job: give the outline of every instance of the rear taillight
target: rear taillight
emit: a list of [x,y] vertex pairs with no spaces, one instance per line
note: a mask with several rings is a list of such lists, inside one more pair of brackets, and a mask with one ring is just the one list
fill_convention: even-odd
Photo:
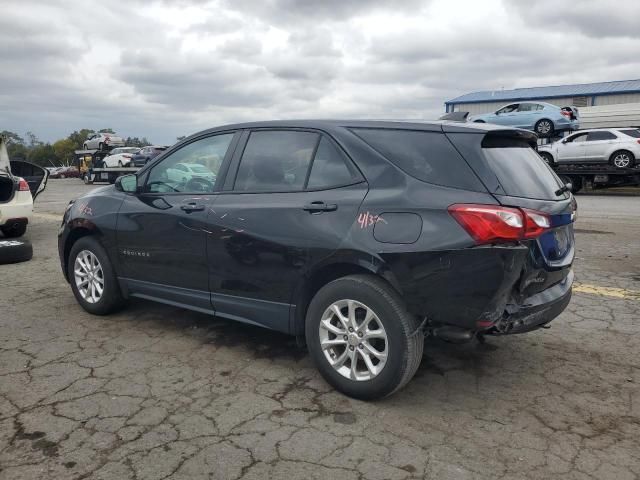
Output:
[[572,116],[572,112],[567,110],[561,110],[561,114],[567,117],[571,117]]
[[20,178],[19,181],[19,191],[28,191],[30,190],[27,181],[26,181],[22,178]]
[[123,158],[128,158],[128,159],[132,158],[132,155],[128,154],[123,154]]
[[638,143],[640,144],[640,139],[638,139],[637,142]]
[[519,240],[536,238],[552,225],[550,219],[546,214],[532,210],[489,205],[467,204],[456,204],[449,207],[448,211],[461,226],[465,229],[478,245],[494,243],[519,241]]

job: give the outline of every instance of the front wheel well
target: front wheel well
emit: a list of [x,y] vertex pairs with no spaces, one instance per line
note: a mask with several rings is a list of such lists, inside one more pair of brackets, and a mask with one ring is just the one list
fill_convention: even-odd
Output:
[[374,276],[389,284],[390,288],[399,291],[389,280],[360,265],[349,263],[340,263],[326,266],[315,272],[306,280],[297,297],[294,319],[293,333],[297,336],[304,338],[305,322],[308,307],[312,299],[321,288],[327,284],[337,279],[351,275],[364,274]]
[[70,252],[76,242],[81,238],[95,234],[96,233],[91,230],[83,227],[79,227],[72,230],[69,234],[66,240],[64,248],[64,275],[68,282],[69,280],[69,272],[67,271],[67,267],[69,259]]

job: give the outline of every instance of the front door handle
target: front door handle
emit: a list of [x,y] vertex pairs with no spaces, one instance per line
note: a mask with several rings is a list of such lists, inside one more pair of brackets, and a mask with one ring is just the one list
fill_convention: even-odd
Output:
[[336,211],[338,207],[336,204],[327,204],[321,201],[315,201],[307,204],[302,208],[306,211],[313,213],[327,212],[332,211]]
[[197,211],[202,211],[205,209],[205,205],[194,203],[196,202],[192,202],[185,204],[181,205],[180,209],[188,213],[189,213]]

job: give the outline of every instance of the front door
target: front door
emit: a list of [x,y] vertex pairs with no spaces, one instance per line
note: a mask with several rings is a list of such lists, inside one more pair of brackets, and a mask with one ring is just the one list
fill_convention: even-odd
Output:
[[212,300],[216,314],[286,332],[290,331],[289,317],[294,291],[311,265],[316,264],[337,249],[356,219],[359,207],[367,191],[367,185],[337,144],[326,135],[311,131],[297,130],[255,130],[245,134],[230,169],[230,180],[209,213],[208,254]]
[[495,117],[490,121],[493,123],[503,125],[516,126],[518,121],[517,112],[519,104],[512,104],[504,107],[497,111]]
[[[218,189],[218,174],[234,137],[234,131],[197,139],[170,153],[139,180],[144,184],[141,194],[127,195],[118,216],[117,236],[119,268],[124,282],[132,294],[179,305],[183,304],[209,311],[212,310],[209,296],[208,271],[206,256],[206,222],[209,209],[215,200]],[[198,165],[211,171],[207,177],[187,175],[179,180],[167,174],[178,163],[190,165]]]
[[587,136],[587,132],[571,135],[558,145],[558,163],[574,163],[583,161],[585,153],[585,145]]

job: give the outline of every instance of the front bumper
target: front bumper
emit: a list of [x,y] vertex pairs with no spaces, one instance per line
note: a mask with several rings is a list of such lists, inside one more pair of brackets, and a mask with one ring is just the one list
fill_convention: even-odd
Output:
[[562,313],[568,305],[571,299],[574,274],[571,269],[563,281],[526,299],[519,305],[507,304],[503,317],[494,324],[486,333],[493,334],[512,334],[528,332],[544,326]]

